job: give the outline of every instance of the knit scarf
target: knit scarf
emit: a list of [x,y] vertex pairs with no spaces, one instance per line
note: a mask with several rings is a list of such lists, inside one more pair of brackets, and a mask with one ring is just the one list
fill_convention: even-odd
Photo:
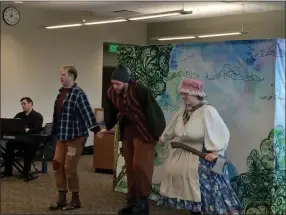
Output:
[[189,109],[186,107],[183,114],[183,118],[184,126],[189,120],[191,115],[198,109],[202,106],[206,104],[208,104],[208,102],[204,100],[202,101],[198,104],[190,109]]

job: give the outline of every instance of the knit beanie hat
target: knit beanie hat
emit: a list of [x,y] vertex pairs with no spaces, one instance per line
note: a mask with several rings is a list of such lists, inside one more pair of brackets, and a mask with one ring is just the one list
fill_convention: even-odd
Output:
[[121,64],[117,66],[113,72],[111,76],[111,80],[116,80],[124,83],[128,83],[128,82],[130,79],[129,75],[129,71],[128,68]]

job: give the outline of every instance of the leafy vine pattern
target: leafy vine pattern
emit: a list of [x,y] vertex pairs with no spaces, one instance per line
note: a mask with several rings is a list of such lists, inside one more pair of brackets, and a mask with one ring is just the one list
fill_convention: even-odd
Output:
[[259,49],[259,51],[255,51],[255,49],[251,46],[247,47],[249,48],[249,53],[251,53],[252,57],[253,60],[257,60],[259,58],[269,56],[280,57],[284,57],[285,55],[285,40],[281,40],[277,39],[279,40],[274,40],[276,41],[272,43],[269,48],[265,49]]
[[157,144],[155,145],[154,160],[154,164],[155,166],[159,166],[159,165],[163,164],[164,160],[169,156],[169,151],[168,146],[167,144],[161,145]]
[[176,111],[181,107],[177,104],[173,104],[171,96],[167,93],[165,93],[165,94],[157,98],[157,101],[160,106],[161,107],[163,111],[172,112]]
[[175,79],[176,78],[186,78],[197,79],[199,78],[199,74],[194,73],[192,70],[189,70],[185,71],[180,71],[171,73],[165,78],[164,79],[167,83],[167,81],[171,81]]
[[124,46],[120,48],[118,56],[118,62],[123,64],[128,67],[131,73],[131,77],[135,80],[140,82],[150,89],[153,93],[155,97],[163,95],[166,90],[166,81],[163,79],[168,76],[169,71],[169,67],[170,53],[172,49],[172,45],[152,45],[148,46]]
[[285,55],[285,40],[281,39],[276,39],[278,40],[272,40],[271,43],[268,48],[264,47],[259,47],[259,45],[250,45],[248,46],[248,50],[246,55],[244,58],[245,63],[249,66],[251,66],[257,71],[259,71],[263,64],[263,58],[272,56],[277,58],[284,57]]
[[[219,73],[212,73],[211,75],[207,75],[206,78],[209,80],[214,80],[222,78],[227,79],[237,80],[241,80],[247,82],[260,82],[265,79],[260,77],[256,74],[248,73],[248,66],[252,67],[254,70],[259,71],[263,65],[263,58],[271,56],[276,57],[285,57],[285,39],[279,39],[272,42],[271,43],[268,48],[251,45],[249,45],[246,54],[242,59],[238,60],[238,63],[240,66],[232,66],[229,64],[225,64]],[[243,69],[241,70],[241,65]]]
[[[157,98],[157,100],[163,111],[172,112],[177,111],[180,107],[180,106],[177,102],[179,95],[180,97],[179,93],[177,93],[175,98],[171,98],[171,97],[167,91],[165,93]],[[197,79],[199,78],[199,74],[195,73],[191,70],[185,70],[187,71],[182,71],[174,72],[170,73],[167,77],[163,78],[166,83],[170,82],[174,80],[181,80],[186,78]],[[178,86],[173,84],[173,87],[178,87]]]
[[241,80],[247,82],[259,82],[264,80],[264,78],[260,78],[260,77],[254,74],[243,74],[239,67],[235,66],[233,67],[229,64],[225,64],[219,73],[212,73],[211,75],[207,75],[206,78],[209,80],[214,80],[222,78],[227,79],[237,80]]
[[277,126],[271,131],[266,139],[261,142],[260,151],[253,149],[247,159],[248,172],[233,178],[231,182],[233,188],[237,194],[245,208],[245,214],[268,214],[281,215],[286,213],[286,181],[285,158],[285,129],[281,126]]
[[275,93],[275,85],[274,83],[269,86],[272,88],[272,94],[267,96],[266,95],[262,96],[259,96],[259,99],[264,100],[284,100],[286,99],[282,96],[279,96],[281,95]]

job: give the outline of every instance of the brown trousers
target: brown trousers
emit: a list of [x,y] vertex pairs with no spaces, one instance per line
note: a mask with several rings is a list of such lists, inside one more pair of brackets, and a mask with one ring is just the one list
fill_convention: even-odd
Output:
[[125,161],[128,188],[127,195],[127,200],[130,200],[141,197],[149,197],[151,191],[152,183],[152,178],[154,166],[154,151],[155,143],[149,143],[143,142],[139,137],[138,139],[138,134],[135,130],[133,125],[133,128],[128,127],[130,128],[124,127],[123,146],[123,154]]
[[52,162],[55,173],[56,185],[59,191],[67,191],[68,189],[72,192],[79,192],[79,179],[77,171],[78,164],[83,150],[86,138],[84,137],[80,137],[70,141],[58,141],[56,144],[56,148],[54,158]]

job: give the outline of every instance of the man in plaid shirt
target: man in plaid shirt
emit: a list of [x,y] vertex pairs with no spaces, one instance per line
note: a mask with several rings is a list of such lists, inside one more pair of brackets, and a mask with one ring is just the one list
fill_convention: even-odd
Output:
[[[82,207],[81,206],[79,195],[79,181],[77,171],[77,166],[87,138],[90,130],[96,134],[101,130],[96,120],[92,109],[86,95],[82,89],[78,87],[75,81],[77,77],[77,69],[73,66],[65,66],[60,69],[60,80],[63,87],[61,88],[54,105],[53,124],[53,133],[57,139],[55,154],[52,162],[54,171],[55,171],[56,185],[59,192],[59,197],[57,203],[49,206],[50,211],[59,209],[70,210]],[[66,195],[68,188],[72,193],[71,203],[67,204]]]

